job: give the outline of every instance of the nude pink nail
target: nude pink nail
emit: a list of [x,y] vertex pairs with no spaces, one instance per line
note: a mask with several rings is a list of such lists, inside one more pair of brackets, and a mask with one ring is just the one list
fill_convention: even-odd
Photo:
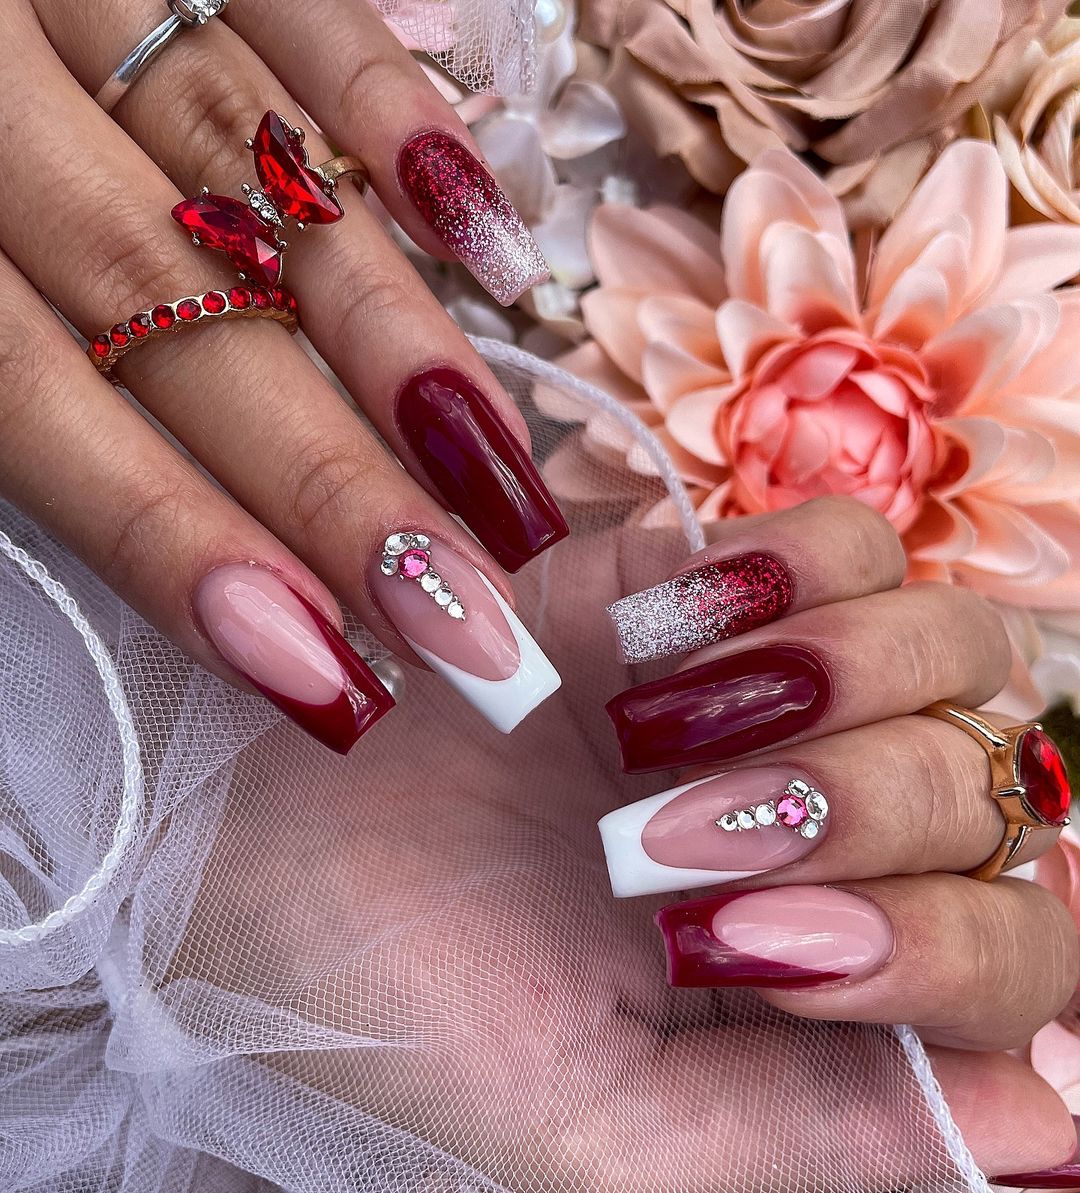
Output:
[[319,610],[272,571],[248,562],[220,565],[202,579],[193,595],[193,612],[204,635],[225,661],[306,731],[339,753],[346,753],[371,726],[395,705],[392,697],[365,662]]
[[705,987],[752,986],[761,988],[810,986],[847,979],[862,979],[879,970],[892,954],[894,943],[891,925],[882,910],[870,901],[843,890],[811,886],[794,886],[713,897],[669,905],[656,916],[668,954],[669,983],[674,986]]
[[487,578],[455,550],[419,531],[397,531],[385,540],[383,553],[368,566],[368,582],[375,601],[414,651],[501,731],[507,733],[561,685],[559,675],[524,626]]
[[805,857],[826,837],[830,809],[827,797],[803,771],[777,766],[738,770],[680,785],[609,813],[599,823],[613,891],[618,898],[720,884],[775,869]]

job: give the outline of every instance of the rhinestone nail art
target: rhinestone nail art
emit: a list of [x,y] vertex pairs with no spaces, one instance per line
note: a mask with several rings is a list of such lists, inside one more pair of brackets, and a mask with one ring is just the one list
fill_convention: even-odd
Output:
[[462,622],[466,620],[467,612],[463,602],[437,572],[432,569],[430,552],[431,540],[426,534],[409,532],[396,532],[388,537],[384,544],[384,555],[380,567],[382,574],[389,578],[416,582],[431,599],[452,618]]
[[782,798],[724,814],[713,823],[725,832],[746,831],[779,825],[797,832],[806,839],[813,839],[820,833],[829,814],[829,804],[823,793],[799,779],[793,779],[787,784]]

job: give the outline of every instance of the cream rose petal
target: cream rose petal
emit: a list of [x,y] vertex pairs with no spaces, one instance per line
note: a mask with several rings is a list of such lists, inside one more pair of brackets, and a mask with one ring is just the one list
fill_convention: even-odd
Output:
[[996,283],[984,300],[988,306],[1016,298],[1045,293],[1080,274],[1080,228],[1048,224],[1033,224],[1008,229],[1002,268]]
[[798,331],[793,325],[777,318],[760,307],[740,299],[731,299],[720,306],[716,314],[716,333],[727,367],[735,378],[742,378],[753,367],[764,352],[780,343],[798,336]]

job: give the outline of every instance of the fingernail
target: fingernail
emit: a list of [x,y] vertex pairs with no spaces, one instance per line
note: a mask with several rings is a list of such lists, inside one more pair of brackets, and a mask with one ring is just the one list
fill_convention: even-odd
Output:
[[441,130],[429,130],[413,136],[400,148],[397,173],[404,192],[427,223],[492,296],[504,306],[512,303],[525,291],[548,278],[549,269],[533,237],[512,204],[485,167],[462,143]]
[[436,489],[504,569],[513,573],[570,532],[567,524],[523,445],[506,427],[487,398],[465,376],[449,368],[433,368],[411,379],[398,394],[396,414],[397,428]]
[[625,662],[633,663],[691,651],[717,641],[727,639],[777,619],[787,611],[793,598],[793,584],[787,569],[774,557],[758,552],[726,560],[707,563],[679,575],[666,582],[623,598],[607,608],[615,626]]
[[1073,1122],[1077,1132],[1077,1149],[1072,1159],[1065,1164],[1052,1169],[1047,1169],[1029,1173],[1004,1175],[991,1178],[993,1184],[1013,1188],[1025,1188],[1059,1190],[1080,1189],[1080,1116],[1073,1115]]
[[867,976],[882,968],[894,949],[890,921],[873,902],[841,890],[812,886],[790,886],[690,901],[667,906],[656,915],[668,955],[668,978],[670,985],[686,987],[755,986],[760,987],[798,987]]
[[831,702],[832,683],[825,665],[811,650],[795,645],[773,645],[726,656],[629,689],[611,699],[606,707],[619,740],[624,770],[630,773],[723,762],[734,757],[779,744],[811,728],[821,718]]
[[383,554],[371,562],[368,579],[372,595],[390,621],[415,652],[499,730],[507,734],[561,685],[560,676],[523,625],[485,576],[450,547],[420,532],[400,531],[387,537]]
[[206,638],[230,665],[297,724],[328,747],[345,754],[370,727],[395,705],[392,697],[364,661],[319,610],[274,573],[253,563],[224,564],[203,577],[193,595],[195,617]]
[[765,767],[736,771],[684,784],[609,813],[598,821],[614,896],[629,897],[719,884],[776,869],[808,855],[824,837],[828,827],[829,801],[808,776],[784,767]]

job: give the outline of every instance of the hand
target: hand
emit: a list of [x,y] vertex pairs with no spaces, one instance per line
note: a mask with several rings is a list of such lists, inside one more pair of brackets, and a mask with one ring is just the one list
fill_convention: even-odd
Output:
[[[869,1168],[844,1174],[858,1188],[883,1191],[946,1175],[913,1171],[915,1084],[891,1086],[875,1064],[905,1065],[884,1041],[840,1028],[824,1036],[793,1033],[747,993],[668,988],[652,912],[674,896],[611,899],[595,819],[671,782],[620,776],[602,701],[634,677],[614,658],[603,604],[660,580],[676,562],[670,536],[634,528],[620,539],[574,539],[551,554],[543,589],[548,635],[567,686],[510,739],[480,748],[440,702],[431,677],[413,680],[394,721],[402,736],[317,773],[287,734],[263,742],[244,774],[275,777],[257,799],[230,799],[180,966],[169,974],[256,997],[312,1024],[308,1044],[292,1034],[286,1070],[386,1123],[431,1141],[514,1190],[577,1188],[605,1191],[789,1190],[785,1174],[799,1170],[808,1189],[857,1155]],[[1009,663],[1005,637],[991,609],[967,591],[926,585],[899,590],[904,558],[892,529],[866,506],[830,498],[780,514],[720,524],[707,557],[723,561],[767,553],[791,583],[787,605],[762,589],[742,603],[741,634],[684,661],[683,677],[704,659],[740,660],[745,675],[772,643],[810,649],[833,687],[817,721],[745,758],[731,746],[721,787],[696,831],[668,842],[694,858],[664,857],[667,865],[739,870],[739,850],[757,851],[751,869],[783,865],[722,887],[770,901],[766,920],[746,911],[764,958],[793,907],[814,923],[818,957],[800,956],[802,967],[834,972],[841,961],[822,954],[847,936],[850,971],[820,985],[758,991],[770,1003],[802,1017],[920,1024],[936,1073],[975,1157],[988,1173],[1030,1170],[1062,1161],[1075,1144],[1070,1117],[1055,1093],[1005,1049],[1021,1045],[1066,1002],[1077,981],[1076,933],[1064,908],[1039,887],[1009,878],[986,884],[960,876],[995,850],[1004,825],[988,794],[987,756],[961,731],[913,712],[943,697],[977,705],[1001,687]],[[730,837],[711,822],[724,807],[754,802],[766,767],[811,779],[830,799],[826,831],[810,841],[782,828]],[[800,1112],[796,1127],[769,1126],[770,1106]],[[530,573],[520,591],[523,607],[536,608],[541,598]],[[174,1008],[202,1006],[180,982]],[[711,588],[730,611],[732,589]]]
[[[346,218],[302,235],[289,228],[288,283],[299,299],[304,327],[390,452],[281,328],[260,320],[206,324],[182,335],[151,339],[117,363],[117,373],[156,426],[115,393],[49,312],[40,291],[87,337],[165,301],[237,284],[222,254],[196,248],[169,215],[175,203],[205,186],[233,196],[255,173],[245,142],[270,107],[306,127],[293,94],[342,150],[363,156],[382,202],[425,248],[457,252],[500,300],[509,301],[544,274],[536,246],[473,152],[468,134],[372,9],[353,1],[233,0],[226,17],[177,37],[124,97],[110,120],[89,98],[148,28],[146,0],[114,0],[89,6],[70,0],[13,0],[0,11],[0,108],[5,114],[0,181],[0,490],[74,547],[125,599],[198,661],[235,682],[257,687],[327,745],[346,751],[393,703],[341,634],[336,594],[403,659],[425,659],[506,731],[557,685],[557,677],[513,614],[507,576],[567,533],[565,523],[530,461],[527,432],[517,410],[367,207],[344,184],[337,189]],[[431,570],[449,591],[445,598],[380,571],[386,539],[402,529],[429,535]],[[333,156],[323,137],[307,136],[312,165]],[[446,510],[460,514],[487,550],[461,531]]]

